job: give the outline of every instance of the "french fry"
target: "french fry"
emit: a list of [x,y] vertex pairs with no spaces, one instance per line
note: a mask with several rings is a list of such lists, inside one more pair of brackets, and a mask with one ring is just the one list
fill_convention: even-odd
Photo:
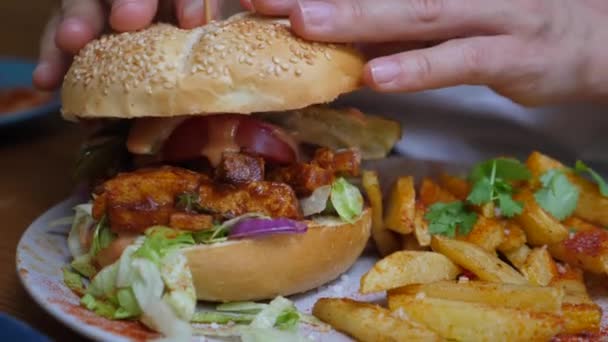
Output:
[[444,338],[461,341],[548,341],[563,330],[564,322],[559,315],[547,313],[493,306],[484,304],[433,298],[426,296],[410,296],[403,295],[389,297],[389,309],[393,311],[401,309],[411,318],[428,326]]
[[594,228],[587,230],[581,230],[575,233],[574,232],[566,239],[560,242],[548,246],[548,250],[554,258],[568,263],[572,265],[576,265],[581,267],[587,271],[598,274],[608,274],[608,231],[598,228]]
[[563,290],[566,296],[571,295],[575,295],[579,297],[586,297],[591,301],[589,296],[584,282],[583,271],[580,269],[567,264],[558,263],[556,263],[558,270],[557,276],[551,282],[550,286],[560,288]]
[[577,334],[585,332],[599,332],[602,312],[598,305],[594,303],[583,303],[579,304],[567,303],[562,304],[562,316],[565,322],[564,333],[569,334]]
[[512,251],[526,244],[527,240],[526,235],[522,228],[516,223],[510,220],[504,222],[503,240],[497,248],[499,251],[504,252]]
[[491,253],[495,253],[496,249],[504,240],[504,228],[498,220],[481,216],[480,216],[469,234],[463,237],[458,238],[475,244],[481,247]]
[[576,232],[586,230],[593,230],[597,228],[597,226],[589,222],[578,217],[572,216],[567,218],[563,221],[563,225],[572,229],[576,231]]
[[362,276],[360,283],[360,293],[366,293],[379,292],[406,285],[433,282],[443,280],[451,280],[456,278],[461,271],[459,267],[443,255],[434,252],[416,251],[398,251],[378,261],[366,274]]
[[387,228],[402,234],[408,234],[412,232],[414,227],[414,223],[416,196],[413,177],[409,176],[398,178],[391,192],[386,213],[385,224]]
[[378,177],[377,172],[366,170],[362,172],[362,184],[372,209],[372,226],[371,230],[372,238],[381,256],[385,256],[399,250],[400,245],[398,237],[395,233],[386,229],[384,225],[383,210],[382,194]]
[[527,280],[519,273],[510,266],[493,254],[491,254],[480,247],[469,242],[450,239],[435,235],[432,239],[431,246],[433,250],[446,256],[456,264],[474,273],[482,280],[494,282],[517,284],[526,284]]
[[523,189],[513,197],[515,200],[520,201],[524,204],[524,208],[521,214],[516,216],[514,219],[524,230],[526,234],[528,243],[534,246],[539,246],[551,244],[559,242],[565,239],[568,235],[568,230],[556,219],[539,206],[534,197],[533,193],[527,189]]
[[556,266],[555,262],[549,253],[546,248],[534,248],[528,256],[520,269],[521,271],[531,284],[542,286],[546,286],[550,284],[552,280],[558,276],[557,266]]
[[417,203],[416,208],[414,222],[414,233],[419,245],[424,246],[430,246],[431,239],[431,235],[428,231],[428,223],[424,217],[425,213],[426,213],[426,209],[422,203]]
[[449,203],[457,200],[457,198],[432,180],[428,178],[424,178],[421,183],[419,192],[419,196],[422,203],[427,207],[439,202]]
[[522,268],[528,257],[532,251],[528,245],[521,245],[520,247],[503,253],[509,262],[519,270]]
[[400,317],[392,313],[388,310],[377,305],[359,302],[350,299],[322,298],[317,301],[313,308],[313,315],[338,330],[362,342],[391,341],[441,341],[442,339],[435,333],[422,325]]
[[389,300],[393,296],[404,295],[415,296],[421,293],[428,297],[476,303],[481,303],[511,308],[543,312],[558,313],[562,305],[562,301],[564,294],[563,289],[548,287],[541,287],[529,285],[517,285],[475,281],[463,282],[442,281],[434,283],[417,285],[411,285],[391,290],[387,293]]
[[[601,195],[597,185],[567,170],[566,174],[571,182],[579,189],[580,193],[578,202],[574,214],[584,219],[603,226],[608,226],[608,198]],[[538,152],[533,152],[529,157],[526,163],[534,175],[539,177],[544,173],[552,169],[565,169],[564,165],[558,161],[550,157]]]
[[471,190],[471,184],[465,179],[458,177],[445,173],[441,173],[439,177],[439,184],[455,197],[460,200],[465,200],[468,196]]

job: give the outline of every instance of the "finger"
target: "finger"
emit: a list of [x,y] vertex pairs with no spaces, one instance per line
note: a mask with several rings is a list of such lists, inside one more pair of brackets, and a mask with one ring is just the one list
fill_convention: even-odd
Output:
[[60,14],[58,10],[48,23],[41,38],[39,62],[33,73],[33,83],[36,88],[43,90],[52,90],[58,87],[65,72],[68,66],[68,56],[58,48],[55,43],[55,38],[60,19]]
[[76,54],[81,48],[100,34],[103,29],[105,14],[101,3],[97,0],[64,0],[62,3],[62,17],[57,28],[55,38],[55,42],[59,48],[71,54]]
[[384,56],[395,54],[401,52],[417,49],[421,49],[430,47],[437,44],[432,42],[412,41],[406,42],[397,42],[375,43],[355,43],[354,46],[364,55],[367,60]]
[[155,17],[158,9],[158,0],[113,0],[111,6],[110,18],[109,18],[111,27],[115,30],[120,32],[140,30],[150,25]]
[[401,91],[410,92],[466,84],[486,84],[500,80],[502,75],[509,69],[503,57],[509,54],[507,50],[511,43],[509,37],[480,37],[456,40],[452,40],[430,48],[405,52],[372,60],[365,66],[364,73],[365,83],[375,90],[386,92],[394,92]]
[[[180,26],[187,29],[197,27],[206,24],[207,20],[207,17],[212,18],[217,18],[219,14],[219,5],[217,0],[182,0],[176,0],[175,4],[178,21]],[[207,9],[212,13],[206,14]],[[209,4],[205,3],[209,1]]]
[[465,0],[459,1],[437,0],[315,0],[298,0],[296,6],[290,16],[294,30],[303,37],[315,40],[341,42],[361,41],[370,42],[406,40],[430,40],[443,39],[472,34],[494,34],[503,33],[508,25],[516,19],[510,13],[509,1],[494,1],[491,6],[482,0]]
[[252,6],[255,11],[265,15],[282,16],[286,16],[290,14],[292,10],[296,7],[296,0],[250,0]]
[[254,11],[253,5],[251,1],[252,0],[240,0],[241,6],[247,10],[250,11]]

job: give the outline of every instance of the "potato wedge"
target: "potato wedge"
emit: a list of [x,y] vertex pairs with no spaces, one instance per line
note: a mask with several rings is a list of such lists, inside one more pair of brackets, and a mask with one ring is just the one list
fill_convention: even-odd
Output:
[[419,245],[424,246],[430,246],[431,239],[431,235],[428,231],[428,223],[424,217],[426,213],[426,209],[422,203],[417,203],[416,208],[414,222],[414,233]]
[[562,316],[565,322],[564,333],[569,334],[577,334],[585,332],[598,332],[600,328],[602,312],[599,306],[593,302],[591,303],[582,303],[580,304],[564,303],[562,307]]
[[465,200],[468,196],[471,190],[471,185],[466,179],[458,177],[445,173],[441,173],[439,177],[439,181],[440,185],[455,197],[460,200]]
[[479,246],[491,253],[495,253],[496,249],[504,240],[504,229],[502,225],[498,220],[481,216],[479,216],[477,221],[469,234],[465,236],[459,236],[458,239],[467,241]]
[[409,176],[398,178],[391,192],[388,202],[385,220],[385,224],[387,228],[402,234],[408,234],[413,231],[415,210],[416,196],[413,177]]
[[511,220],[503,222],[504,226],[503,233],[503,240],[501,244],[497,248],[499,251],[504,252],[515,250],[525,244],[526,244],[527,240],[526,235],[521,226]]
[[526,234],[528,243],[534,246],[539,246],[557,243],[565,239],[568,235],[568,230],[556,219],[539,206],[534,197],[533,193],[528,189],[523,189],[513,197],[515,200],[520,201],[524,204],[523,212],[515,217],[514,219],[524,230]]
[[379,292],[406,285],[433,282],[443,280],[451,280],[456,278],[461,271],[459,267],[443,255],[434,252],[416,251],[400,251],[392,254],[379,261],[361,278],[360,285],[360,293],[366,293]]
[[402,295],[389,298],[389,309],[393,311],[401,309],[411,318],[428,326],[444,338],[463,341],[548,341],[563,330],[564,323],[562,318],[555,314],[492,306],[484,304],[433,298],[426,296],[411,296]]
[[371,232],[372,238],[381,256],[386,256],[400,249],[400,244],[398,236],[393,232],[386,229],[384,225],[383,210],[383,205],[382,194],[377,172],[365,170],[362,173],[362,185],[364,189],[372,210],[372,225]]
[[446,256],[456,264],[476,274],[482,280],[494,282],[517,284],[526,284],[527,280],[519,273],[509,265],[504,262],[497,257],[478,246],[469,242],[450,239],[435,235],[432,239],[431,246],[433,250]]
[[564,290],[558,288],[495,283],[478,281],[461,282],[447,281],[434,282],[435,283],[406,286],[388,291],[388,297],[402,295],[406,295],[415,296],[421,293],[428,297],[476,303],[482,303],[504,307],[520,309],[543,312],[558,313],[562,305],[562,301],[564,294]]
[[519,270],[521,270],[531,251],[530,247],[524,244],[517,248],[503,253],[507,260]]
[[548,246],[548,250],[554,258],[568,263],[572,265],[580,266],[587,271],[598,274],[608,274],[608,231],[604,229],[595,228],[587,230],[581,230],[575,233],[570,234],[568,238],[560,242]]
[[[574,214],[586,220],[602,226],[608,226],[608,198],[601,195],[597,185],[582,177],[572,172],[567,172],[568,179],[580,190],[579,199]],[[564,165],[558,161],[548,156],[538,152],[534,152],[529,157],[526,163],[534,175],[539,177],[548,170],[555,169],[565,169]]]
[[520,270],[532,285],[545,286],[550,284],[552,280],[558,276],[557,266],[546,248],[534,248],[526,259]]
[[586,297],[590,303],[591,300],[584,281],[583,271],[580,269],[567,264],[564,264],[557,262],[558,273],[549,286],[560,288],[563,290],[566,296],[574,295],[580,297]]
[[313,308],[313,315],[338,330],[362,342],[391,341],[442,341],[439,335],[420,324],[401,318],[397,315],[392,314],[390,311],[377,305],[359,302],[349,299],[327,298],[322,298],[317,301]]
[[424,206],[428,207],[438,202],[442,202],[447,203],[452,202],[457,200],[457,198],[449,192],[441,187],[435,182],[429,178],[424,178],[421,183],[420,187],[419,194],[420,199]]

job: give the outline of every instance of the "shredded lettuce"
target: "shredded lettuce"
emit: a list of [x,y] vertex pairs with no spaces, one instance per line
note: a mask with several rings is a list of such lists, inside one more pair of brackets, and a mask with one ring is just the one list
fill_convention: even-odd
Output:
[[324,211],[327,207],[327,203],[329,199],[329,195],[331,194],[331,185],[325,185],[319,187],[315,189],[310,196],[300,199],[300,207],[302,210],[302,214],[306,217],[320,213]]
[[101,300],[96,298],[90,294],[86,293],[80,300],[81,305],[99,315],[108,319],[115,319],[116,307],[115,305],[106,300]]
[[188,266],[186,257],[182,253],[174,252],[163,259],[161,267],[161,275],[166,287],[166,292],[163,299],[166,303],[170,305],[179,318],[186,321],[190,321],[195,311],[197,299],[191,272]]
[[194,313],[191,320],[192,323],[207,323],[226,324],[231,322],[248,324],[252,322],[255,317],[255,314],[239,313],[231,313],[211,311],[202,311]]
[[71,271],[66,266],[63,270],[63,280],[67,287],[76,293],[83,295],[86,291],[84,286],[82,276],[79,274]]
[[83,231],[90,229],[94,223],[91,212],[92,212],[92,205],[87,203],[88,204],[81,204],[74,207],[75,215],[73,219],[72,224],[67,241],[69,250],[73,258],[76,258],[87,253],[87,251],[81,243],[80,236],[84,233]]
[[167,227],[155,226],[146,230],[146,238],[140,248],[135,253],[134,257],[138,257],[145,258],[151,261],[160,268],[161,259],[163,258],[172,251],[179,249],[196,244],[190,232],[180,232]]
[[263,328],[259,328],[248,326],[241,329],[241,338],[242,342],[288,342],[311,341],[311,340],[295,332],[284,331],[276,329]]
[[94,277],[91,282],[86,292],[96,298],[106,298],[116,303],[115,297],[117,288],[116,287],[116,283],[118,268],[118,264],[115,263],[104,268],[98,273]]
[[90,250],[89,254],[93,257],[97,255],[99,251],[105,248],[116,238],[116,234],[114,234],[111,230],[106,216],[103,216],[99,221],[96,226],[94,232]]
[[261,310],[256,317],[252,322],[250,326],[254,328],[269,328],[274,327],[278,317],[286,310],[294,309],[294,304],[286,298],[280,296],[272,300],[267,307]]
[[85,254],[75,258],[70,264],[72,268],[82,275],[88,278],[92,278],[96,274],[97,270],[93,264],[92,265],[92,260],[90,254]]
[[222,311],[230,312],[251,313],[259,313],[260,311],[268,306],[268,304],[252,302],[247,301],[245,302],[234,302],[224,303],[217,306],[215,310]]
[[123,319],[140,316],[141,310],[134,295],[133,291],[130,287],[128,288],[122,288],[118,290],[116,296],[119,306],[115,313],[115,319]]
[[358,188],[351,184],[343,178],[338,178],[332,185],[330,200],[333,207],[342,220],[352,223],[355,219],[361,215],[363,208],[363,198]]

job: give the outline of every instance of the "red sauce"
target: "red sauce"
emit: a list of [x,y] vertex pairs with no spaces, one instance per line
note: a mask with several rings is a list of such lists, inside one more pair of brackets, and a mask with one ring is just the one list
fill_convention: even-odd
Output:
[[594,229],[596,230],[581,231],[575,234],[572,238],[568,239],[563,242],[565,248],[571,251],[590,256],[598,256],[605,250],[605,242],[608,241],[608,232],[598,229]]

